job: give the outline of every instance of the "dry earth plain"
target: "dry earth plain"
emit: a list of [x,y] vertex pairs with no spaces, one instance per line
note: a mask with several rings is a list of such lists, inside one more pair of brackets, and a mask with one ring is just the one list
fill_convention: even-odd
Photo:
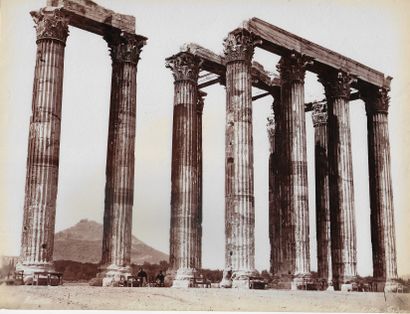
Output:
[[349,312],[410,312],[410,294],[359,293],[316,291],[255,290],[219,289],[215,288],[207,289],[180,289],[158,288],[129,288],[93,287],[85,285],[66,285],[57,287],[9,286],[0,286],[0,308],[11,309],[69,309],[76,310],[99,309],[112,310],[116,309],[125,310],[187,310],[194,311],[198,310],[223,311],[276,311]]

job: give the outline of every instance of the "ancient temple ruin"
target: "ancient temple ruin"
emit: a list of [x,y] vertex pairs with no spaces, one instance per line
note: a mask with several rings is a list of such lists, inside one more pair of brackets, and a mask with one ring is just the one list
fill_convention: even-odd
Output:
[[25,283],[30,283],[35,272],[53,272],[52,262],[58,177],[64,59],[64,51],[70,25],[101,36],[107,41],[112,61],[112,77],[106,174],[103,245],[100,277],[106,286],[118,280],[121,275],[131,275],[130,261],[134,175],[134,158],[136,111],[136,73],[140,52],[147,39],[143,36],[135,34],[135,17],[127,15],[119,14],[104,8],[88,0],[48,0],[47,6],[31,13],[36,24],[37,40],[37,52],[30,123],[23,225],[20,258],[15,270],[23,271]]
[[[254,237],[255,223],[252,122],[252,100],[269,95],[273,97],[273,116],[268,127],[270,142],[269,171],[269,233],[271,248],[271,270],[287,288],[301,289],[311,281],[310,260],[305,112],[311,111],[315,130],[316,200],[318,255],[318,273],[328,289],[344,290],[356,280],[356,235],[349,108],[349,101],[361,98],[365,102],[367,116],[369,181],[374,279],[378,290],[392,291],[396,285],[397,274],[388,124],[390,77],[344,56],[285,31],[257,18],[253,18],[229,33],[224,42],[224,56],[219,55],[195,44],[186,44],[180,52],[166,59],[175,80],[173,127],[170,247],[170,264],[175,277],[173,285],[177,287],[188,287],[190,281],[201,267],[202,203],[202,114],[205,93],[202,88],[219,82],[226,88],[225,175],[225,272],[232,271],[232,277],[223,280],[220,286],[248,288],[248,279],[255,273],[254,257],[255,253]],[[326,100],[306,104],[304,100],[304,82],[306,70],[316,73],[325,90]],[[271,78],[261,66],[252,60],[255,48],[262,49],[281,57],[278,67],[280,78]],[[263,94],[252,96],[252,86],[265,90]]]
[[[202,117],[206,94],[202,89],[213,84],[223,84],[226,90],[225,167],[225,273],[233,273],[221,281],[221,287],[249,288],[249,278],[255,275],[255,222],[252,117],[252,101],[270,95],[273,99],[273,111],[268,126],[270,144],[269,167],[269,234],[271,249],[271,271],[283,285],[291,289],[301,289],[311,281],[310,260],[306,136],[306,112],[311,111],[315,130],[316,208],[319,277],[328,289],[343,290],[356,279],[356,234],[349,107],[349,100],[364,100],[367,115],[369,179],[374,279],[378,290],[392,291],[396,286],[397,273],[388,123],[390,77],[344,56],[294,35],[256,18],[252,18],[238,28],[230,32],[224,42],[224,55],[219,55],[196,44],[188,44],[178,53],[166,59],[175,81],[173,128],[171,190],[170,263],[174,287],[188,287],[191,280],[201,268],[202,224]],[[48,0],[46,7],[30,13],[36,23],[37,47],[29,136],[21,254],[15,270],[23,271],[24,283],[30,283],[35,272],[53,272],[53,252],[59,157],[64,59],[64,51],[70,25],[102,36],[108,45],[112,61],[112,75],[106,174],[103,246],[100,277],[105,285],[110,285],[131,274],[130,261],[134,175],[134,164],[136,109],[136,73],[140,52],[148,38],[135,34],[135,18],[108,10],[88,0]],[[316,73],[325,90],[326,100],[312,103],[304,103],[304,81],[306,71]],[[280,56],[278,77],[271,77],[261,65],[252,60],[256,47]],[[252,86],[262,90],[262,94],[252,95]]]

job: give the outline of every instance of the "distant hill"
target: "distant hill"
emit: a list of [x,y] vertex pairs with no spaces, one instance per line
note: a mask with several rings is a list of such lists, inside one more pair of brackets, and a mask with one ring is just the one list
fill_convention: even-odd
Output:
[[[102,245],[103,226],[95,221],[85,219],[80,221],[74,226],[59,232],[55,234],[53,259],[56,261],[59,260],[70,260],[85,263],[99,263],[101,259]],[[163,260],[169,261],[168,255],[149,246],[135,237],[136,236],[132,236],[131,262],[137,264],[142,264],[145,262],[154,263],[158,263]]]

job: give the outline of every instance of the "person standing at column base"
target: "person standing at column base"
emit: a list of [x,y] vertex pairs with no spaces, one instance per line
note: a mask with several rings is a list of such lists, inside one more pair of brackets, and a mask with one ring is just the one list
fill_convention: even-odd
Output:
[[326,289],[326,291],[335,291],[333,284],[333,281],[331,280],[329,281],[328,281],[327,285],[328,283],[328,285]]

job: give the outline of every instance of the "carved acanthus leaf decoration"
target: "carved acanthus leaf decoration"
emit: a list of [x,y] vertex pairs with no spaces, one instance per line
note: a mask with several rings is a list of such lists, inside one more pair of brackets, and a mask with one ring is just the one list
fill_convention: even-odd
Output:
[[388,113],[389,105],[390,98],[388,94],[390,90],[387,88],[371,86],[364,89],[360,91],[361,96],[366,104],[366,111],[368,114],[381,113]]
[[188,80],[192,81],[197,84],[200,66],[200,59],[188,52],[180,52],[180,53],[166,60],[166,67],[171,69],[174,77],[175,81]]
[[283,56],[280,60],[277,67],[279,72],[280,72],[280,76],[282,83],[293,82],[297,82],[304,83],[305,74],[307,65],[312,64],[313,60],[309,57],[296,52],[290,52],[287,56]]
[[348,101],[350,98],[350,86],[353,81],[355,81],[355,78],[349,74],[343,71],[329,70],[330,71],[323,72],[319,74],[319,80],[323,85],[325,89],[325,94],[328,101],[332,101],[337,98],[341,98]]
[[130,63],[137,64],[140,58],[140,54],[142,49],[146,42],[146,38],[142,36],[124,32],[119,33],[109,33],[105,34],[104,38],[107,42],[110,49],[110,54],[113,62],[126,63]]
[[68,26],[69,20],[65,13],[63,12],[61,8],[53,8],[45,7],[38,11],[34,11],[30,12],[31,15],[36,25],[35,27],[37,35],[37,41],[44,39],[53,39],[61,42],[65,44],[67,38],[69,33]]
[[241,60],[250,62],[253,56],[254,51],[254,47],[257,42],[256,36],[244,29],[239,29],[228,34],[227,38],[223,41],[225,58],[226,63]]

